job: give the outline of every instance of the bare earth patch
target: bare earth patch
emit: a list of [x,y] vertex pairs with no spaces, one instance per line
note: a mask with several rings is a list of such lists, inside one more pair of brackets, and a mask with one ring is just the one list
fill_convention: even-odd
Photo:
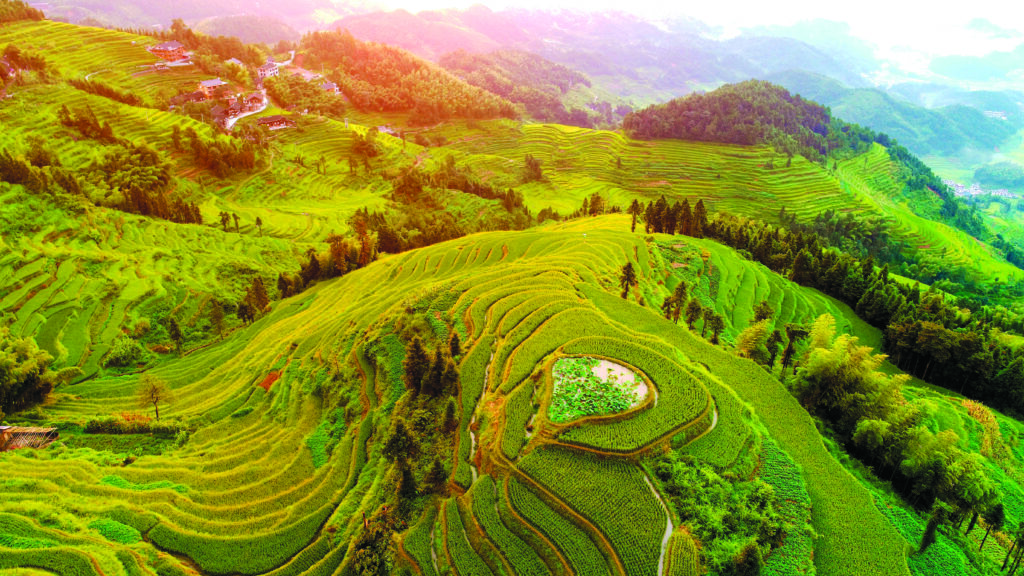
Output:
[[604,380],[608,380],[614,376],[616,381],[622,383],[637,382],[633,389],[636,393],[636,399],[630,407],[636,407],[646,399],[648,391],[648,387],[645,381],[637,376],[633,371],[619,364],[606,360],[600,360],[597,366],[593,367],[592,371],[597,378]]

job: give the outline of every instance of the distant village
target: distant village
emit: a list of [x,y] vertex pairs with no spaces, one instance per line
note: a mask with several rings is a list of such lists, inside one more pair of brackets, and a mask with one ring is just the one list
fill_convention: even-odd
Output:
[[[283,63],[279,63],[268,57],[267,61],[255,70],[258,79],[257,90],[248,94],[237,92],[231,84],[218,78],[198,82],[195,91],[178,95],[170,100],[171,107],[192,103],[216,101],[217,105],[212,108],[213,122],[226,131],[230,131],[237,120],[243,117],[259,113],[266,109],[268,102],[266,92],[262,85],[264,79],[280,75],[282,69],[287,66],[291,73],[311,82],[324,79],[320,74],[291,65],[291,59]],[[191,55],[183,44],[177,41],[168,41],[148,47],[148,50],[163,61],[153,65],[153,69],[159,71],[172,67],[191,65]],[[257,125],[272,130],[295,127],[295,121],[284,116],[276,115],[257,119]],[[340,94],[339,87],[333,82],[325,80],[319,86],[327,93]],[[233,58],[224,62],[244,69],[246,64]]]
[[944,184],[952,190],[955,195],[959,197],[971,197],[984,195],[988,195],[1012,199],[1018,199],[1023,197],[1019,194],[1012,193],[1005,189],[985,190],[978,183],[972,183],[970,187],[952,180],[943,180]]

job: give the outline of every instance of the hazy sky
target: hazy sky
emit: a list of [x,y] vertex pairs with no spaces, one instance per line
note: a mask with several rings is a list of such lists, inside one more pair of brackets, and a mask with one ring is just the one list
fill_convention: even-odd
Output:
[[383,4],[412,11],[483,4],[495,9],[507,7],[546,8],[561,7],[582,10],[622,10],[634,12],[650,18],[659,18],[681,13],[728,30],[764,25],[785,25],[816,18],[847,22],[853,34],[875,44],[880,58],[898,61],[902,66],[917,71],[924,71],[931,56],[955,54],[982,55],[994,50],[1009,50],[1024,42],[1024,11],[1007,0],[974,0],[950,2],[907,2],[903,0],[863,0],[856,2],[838,2],[826,0],[789,0],[773,1],[707,0],[678,2],[650,0],[524,0],[380,0]]

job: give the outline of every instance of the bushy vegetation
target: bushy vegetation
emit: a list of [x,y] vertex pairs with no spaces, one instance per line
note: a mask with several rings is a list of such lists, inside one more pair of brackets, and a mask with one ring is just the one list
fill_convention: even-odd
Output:
[[928,190],[942,198],[942,216],[971,235],[983,238],[989,236],[980,219],[970,208],[953,196],[939,178],[919,159],[887,136],[834,118],[824,106],[791,94],[783,88],[767,82],[754,80],[725,86],[706,94],[695,94],[632,113],[623,120],[623,128],[631,135],[641,138],[670,138],[749,145],[764,144],[791,158],[796,154],[824,164],[830,159],[843,158],[865,152],[875,143],[885,146],[890,156],[901,168],[900,180],[911,190]]
[[285,75],[266,78],[263,83],[268,95],[276,102],[285,108],[324,114],[337,118],[343,118],[346,110],[343,97],[324,90],[322,81],[308,81],[297,75]]
[[638,395],[635,389],[639,382],[638,377],[634,376],[634,381],[619,382],[616,374],[611,374],[604,380],[593,373],[600,361],[595,358],[561,358],[553,365],[552,376],[554,383],[551,405],[549,409],[550,419],[557,423],[568,422],[586,416],[610,414],[627,410],[638,401]]
[[713,573],[726,574],[743,574],[737,557],[743,547],[752,540],[759,548],[758,554],[765,556],[783,544],[783,522],[777,510],[780,504],[771,485],[758,478],[748,481],[731,481],[720,476],[712,468],[699,464],[689,457],[679,455],[673,452],[654,461],[655,475],[683,523],[694,537],[705,544],[700,551],[700,564]]
[[31,338],[13,336],[7,327],[0,327],[0,422],[5,413],[24,409],[43,400],[56,386],[69,380],[81,372],[77,368],[51,369],[52,356],[44,350],[40,350]]
[[515,113],[511,103],[479,88],[470,86],[449,73],[398,48],[358,40],[347,32],[315,32],[305,35],[301,42],[301,48],[306,52],[309,66],[318,68],[322,65],[331,71],[326,76],[336,82],[350,102],[360,110],[384,112],[411,112],[413,120],[421,124],[430,124],[450,118],[482,118],[513,117]]
[[977,169],[974,174],[975,180],[985,185],[1017,188],[1024,187],[1024,167],[1014,162],[1004,161],[983,166]]
[[591,86],[590,80],[580,73],[531,53],[511,50],[501,50],[486,54],[472,54],[460,50],[445,55],[438,61],[439,65],[471,84],[484,89],[513,103],[522,105],[527,115],[537,120],[583,127],[593,127],[593,120],[587,111],[577,108],[567,108],[563,101],[564,96],[575,86]]
[[0,3],[0,23],[14,22],[21,20],[42,20],[45,14],[40,10],[31,7],[26,3],[19,0],[2,0]]

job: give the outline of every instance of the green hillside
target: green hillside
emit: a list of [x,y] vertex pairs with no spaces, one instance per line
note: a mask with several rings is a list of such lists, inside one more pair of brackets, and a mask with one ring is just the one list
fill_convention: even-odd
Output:
[[[825,76],[796,72],[775,75],[771,79],[792,91],[829,107],[835,116],[886,133],[920,156],[931,155],[953,157],[960,155],[966,148],[989,152],[999,148],[1021,127],[1014,108],[981,102],[971,106],[957,103],[933,109],[918,106],[896,98],[880,90],[871,88],[850,88]],[[1010,112],[1009,120],[985,117],[983,110],[1000,111],[1005,108]]]
[[[838,573],[879,574],[908,573],[906,553],[923,531],[924,520],[910,508],[844,469],[820,441],[812,419],[773,375],[636,304],[635,298],[654,300],[681,271],[697,264],[713,277],[716,293],[697,291],[738,328],[748,323],[739,312],[761,297],[779,308],[778,325],[832,312],[851,330],[872,338],[844,306],[744,263],[735,253],[708,241],[628,234],[628,217],[581,220],[528,232],[482,234],[389,258],[276,305],[272,313],[217,345],[147,372],[166,381],[174,395],[161,409],[162,418],[183,432],[120,464],[140,443],[111,451],[102,450],[105,435],[87,433],[89,420],[134,410],[138,376],[106,377],[64,388],[34,420],[61,426],[62,443],[44,452],[17,452],[1,455],[7,475],[1,507],[8,566],[34,565],[89,574],[194,569],[207,573],[329,573],[349,565],[383,522],[405,521],[395,562],[430,573],[433,555],[459,572],[656,574],[665,549],[662,537],[667,521],[701,535],[702,525],[665,511],[662,502],[677,502],[670,486],[687,467],[714,466],[738,492],[761,482],[780,495],[767,501],[783,540],[758,539],[770,573]],[[590,418],[566,427],[548,419],[552,359],[583,354],[607,358],[638,371],[657,394],[623,417]],[[445,346],[451,332],[460,336],[457,386],[411,396],[402,380],[408,339],[421,338],[428,349]],[[956,541],[942,537],[926,556],[908,556],[912,573],[986,573],[997,560],[999,541],[991,538],[988,560],[964,557]],[[954,425],[965,448],[974,450],[992,429],[973,422],[966,403],[910,386],[906,394],[935,399],[935,426]],[[402,468],[387,449],[399,419],[418,433],[420,454],[407,463],[422,496],[402,497]],[[703,566],[729,560],[744,536],[727,528],[698,558]],[[619,298],[616,276],[623,260],[636,263],[641,289],[628,299]],[[442,463],[450,496],[432,495],[428,470],[435,459]],[[443,415],[447,396],[456,399],[452,429],[426,430]],[[1011,520],[1020,515],[1016,491],[1003,493]],[[992,460],[992,471],[1014,470],[1015,452],[1005,452],[1011,460]],[[998,415],[1003,438],[1015,438],[1017,424]],[[625,517],[614,500],[604,501],[608,493],[630,503]],[[1014,477],[1004,472],[1004,487],[1016,490]],[[77,502],[74,515],[63,512],[65,502]],[[580,477],[601,478],[603,483],[578,483]],[[819,538],[807,539],[807,522]]]
[[[402,51],[331,32],[307,35],[288,66],[324,67],[350,97],[337,108],[305,113],[278,99],[313,94],[320,79],[285,96],[271,80],[267,105],[226,130],[209,117],[214,102],[170,107],[170,99],[216,76],[198,65],[153,69],[152,36],[22,19],[0,27],[0,50],[13,65],[0,108],[0,422],[23,429],[0,433],[0,449],[40,440],[33,428],[54,428],[60,437],[45,446],[0,450],[0,575],[51,573],[81,575],[586,575],[653,576],[701,574],[985,576],[998,574],[1024,518],[1022,422],[962,395],[1013,409],[1024,404],[1014,392],[1024,376],[1023,318],[1013,312],[1021,273],[998,249],[963,231],[924,167],[874,133],[836,154],[822,134],[779,115],[778,130],[736,143],[653,138],[505,118],[509,103]],[[217,40],[191,39],[212,60]],[[229,90],[250,92],[257,84],[243,78]],[[389,82],[405,70],[416,78],[404,84]]]
[[[394,257],[281,304],[275,312],[221,344],[149,372],[168,381],[176,399],[164,408],[164,417],[196,431],[180,449],[167,445],[162,456],[144,456],[116,472],[82,456],[99,453],[69,445],[93,440],[72,423],[132,409],[137,376],[100,379],[66,388],[41,418],[63,424],[68,446],[40,455],[49,465],[41,477],[34,454],[4,456],[11,496],[2,507],[17,533],[67,550],[53,557],[69,563],[85,551],[95,556],[105,574],[122,573],[125,558],[145,559],[155,546],[188,555],[204,572],[256,573],[282,565],[329,570],[344,559],[346,541],[360,529],[359,510],[371,515],[388,499],[389,465],[380,452],[390,421],[403,414],[414,427],[417,411],[444,405],[430,399],[402,396],[401,343],[411,329],[429,341],[443,340],[449,330],[463,334],[459,429],[433,446],[452,449],[455,487],[473,488],[469,496],[443,507],[447,518],[443,544],[456,568],[488,560],[487,539],[504,533],[473,512],[478,470],[509,486],[510,507],[527,520],[542,508],[589,534],[596,561],[624,574],[655,574],[662,535],[606,511],[615,509],[576,489],[559,462],[577,449],[636,452],[666,442],[686,441],[717,417],[742,418],[739,406],[725,383],[741,373],[746,384],[734,390],[756,414],[703,437],[701,452],[715,452],[717,443],[739,454],[741,468],[757,455],[759,442],[737,444],[737,438],[756,436],[762,423],[799,467],[815,510],[811,521],[828,544],[817,549],[813,560],[823,574],[832,566],[861,566],[860,574],[905,572],[901,540],[872,506],[867,492],[805,431],[814,429],[806,414],[779,384],[751,364],[716,350],[650,313],[604,291],[620,262],[637,253],[640,274],[650,279],[667,271],[640,238],[608,230],[597,221],[528,233],[489,234]],[[628,419],[566,428],[547,423],[546,356],[558,354],[600,354],[641,370],[658,390],[659,405],[648,404]],[[589,467],[634,501],[636,514],[665,523],[664,511],[645,483],[643,469],[628,458],[574,459],[574,466]],[[84,499],[80,513],[27,533],[23,510],[41,481],[64,498]],[[134,528],[153,542],[135,550],[102,540],[88,526],[104,519]],[[282,376],[266,391],[255,385],[276,370]],[[41,545],[27,545],[13,559],[26,561]],[[65,463],[76,467],[75,480],[56,473]],[[458,544],[455,529],[470,532],[470,546]],[[532,403],[516,401],[540,382]],[[362,286],[388,286],[369,298]],[[538,553],[551,555],[562,546],[553,532],[554,547]],[[432,328],[415,326],[416,318],[431,319]],[[532,420],[532,435],[524,439],[524,420]],[[555,528],[545,520],[536,526],[545,532]],[[220,546],[236,551],[228,556],[214,551]],[[34,509],[57,511],[39,500]]]

